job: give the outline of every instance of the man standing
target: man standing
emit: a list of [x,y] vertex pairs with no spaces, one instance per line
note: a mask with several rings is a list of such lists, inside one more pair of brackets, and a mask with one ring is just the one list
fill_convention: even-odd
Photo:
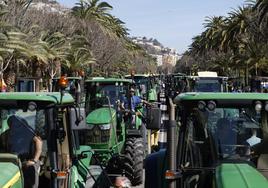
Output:
[[135,95],[135,90],[134,88],[130,88],[130,110],[133,112],[135,112],[136,107],[141,104],[145,104],[149,106],[151,106],[151,104],[147,101],[142,99],[138,96]]

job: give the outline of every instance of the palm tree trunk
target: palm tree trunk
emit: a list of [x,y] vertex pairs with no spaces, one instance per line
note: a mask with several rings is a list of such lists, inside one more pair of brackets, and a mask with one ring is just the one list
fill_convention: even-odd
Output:
[[0,69],[0,78],[2,81],[3,77],[3,62],[1,62]]
[[49,78],[48,83],[48,91],[51,92],[52,92],[52,78]]
[[258,76],[258,64],[256,62],[255,67],[255,75]]
[[249,82],[249,75],[248,64],[247,64],[245,72],[245,86],[248,86]]

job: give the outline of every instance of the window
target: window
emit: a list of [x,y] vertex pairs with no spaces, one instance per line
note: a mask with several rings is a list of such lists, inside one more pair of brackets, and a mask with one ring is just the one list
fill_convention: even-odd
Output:
[[250,160],[250,147],[257,144],[261,143],[262,137],[261,121],[262,115],[256,113],[255,109],[251,108],[217,108],[212,112],[207,111],[203,112],[199,111],[202,117],[198,122],[203,122],[203,126],[207,133],[207,137],[212,136],[212,143],[216,149],[217,155],[219,160],[228,159]]
[[[46,124],[45,111],[43,110],[25,111],[21,109],[7,109],[9,110],[1,109],[1,116],[0,120],[1,126],[1,131],[0,138],[1,136],[0,151],[3,152],[8,152],[15,153],[21,155],[30,154],[32,150],[32,138],[37,135],[45,139],[46,135],[46,130],[45,126]],[[46,146],[43,147],[46,148]]]

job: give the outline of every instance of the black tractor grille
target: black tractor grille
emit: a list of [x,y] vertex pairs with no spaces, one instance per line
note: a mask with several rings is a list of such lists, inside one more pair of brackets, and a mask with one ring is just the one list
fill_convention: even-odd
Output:
[[86,141],[88,144],[93,143],[105,143],[109,142],[110,134],[110,129],[106,130],[101,130],[98,125],[94,125],[94,128],[90,130],[87,130],[86,139]]

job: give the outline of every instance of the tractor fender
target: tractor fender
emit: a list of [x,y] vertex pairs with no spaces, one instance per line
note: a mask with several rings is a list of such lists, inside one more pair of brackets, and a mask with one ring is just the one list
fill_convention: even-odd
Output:
[[153,187],[156,188],[162,188],[164,185],[165,180],[164,177],[164,173],[167,168],[166,151],[166,149],[161,149],[160,151],[150,154],[145,160],[145,188]]
[[216,183],[215,183],[217,188],[234,188],[238,187],[243,188],[251,188],[256,187],[261,188],[268,187],[268,182],[266,178],[256,169],[248,164],[244,163],[224,163],[216,167],[215,179]]
[[0,174],[0,187],[3,188],[11,188],[15,187],[22,188],[23,186],[23,176],[21,170],[21,163],[17,156],[13,154],[5,153],[1,153],[0,156],[0,168],[3,169]]

